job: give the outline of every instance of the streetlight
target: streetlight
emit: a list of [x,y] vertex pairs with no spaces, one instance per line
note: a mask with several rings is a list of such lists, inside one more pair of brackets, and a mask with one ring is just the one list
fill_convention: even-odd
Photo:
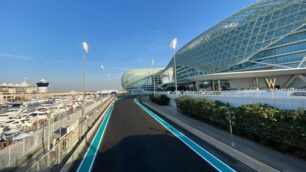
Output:
[[[27,88],[22,88],[22,98],[24,102],[26,98]],[[28,79],[28,77],[24,77],[24,81],[25,83]]]
[[153,57],[152,62],[153,76],[153,87],[154,85],[153,91],[154,96],[155,94],[155,75],[154,68],[154,64],[155,62]]
[[79,120],[78,133],[79,141],[81,138],[81,123],[84,116],[85,111],[84,107],[85,109],[85,70],[86,56],[88,53],[89,47],[87,43],[88,42],[83,42],[82,44],[83,54],[84,52],[83,57],[83,80],[82,97],[82,111],[81,118],[77,119]]
[[83,81],[82,100],[83,98],[82,103],[82,116],[84,116],[84,112],[85,100],[85,70],[86,56],[88,53],[89,47],[87,42],[83,42],[82,44],[83,52],[84,50],[83,59]]
[[[107,76],[107,78],[110,78],[111,76],[112,75],[108,73]],[[110,90],[107,90],[107,94],[109,94]]]
[[173,50],[173,56],[174,68],[173,66],[174,74],[175,89],[176,98],[177,96],[177,83],[176,68],[176,62],[175,51],[177,43],[177,38],[174,38],[170,43],[170,47],[173,48],[174,52]]
[[232,147],[236,146],[235,145],[233,139],[232,122],[233,124],[232,120],[233,116],[233,111],[231,110],[229,111],[228,112],[227,110],[226,115],[229,121],[230,130],[231,142]]
[[104,66],[102,65],[100,66],[101,70],[101,96],[103,102],[103,76]]

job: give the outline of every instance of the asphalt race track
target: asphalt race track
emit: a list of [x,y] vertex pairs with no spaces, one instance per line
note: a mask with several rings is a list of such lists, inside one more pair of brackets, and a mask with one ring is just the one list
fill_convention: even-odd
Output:
[[177,172],[182,171],[190,171],[194,172],[199,171],[216,171],[215,169],[160,124],[137,105],[133,101],[133,99],[124,99],[117,102],[115,105],[109,121],[102,141],[92,167],[92,171],[143,171],[166,171],[168,172],[173,171]]

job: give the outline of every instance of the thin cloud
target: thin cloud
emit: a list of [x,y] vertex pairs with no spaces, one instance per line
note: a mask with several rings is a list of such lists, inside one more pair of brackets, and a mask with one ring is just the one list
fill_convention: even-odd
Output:
[[113,70],[117,70],[121,71],[124,70],[128,70],[130,68],[124,67],[112,67],[108,69]]
[[0,53],[0,58],[3,59],[8,59],[23,60],[29,60],[33,59],[33,57],[20,55],[13,54],[7,53]]
[[16,67],[8,66],[3,66],[2,69],[10,70],[15,71],[30,72],[36,71],[31,68]]

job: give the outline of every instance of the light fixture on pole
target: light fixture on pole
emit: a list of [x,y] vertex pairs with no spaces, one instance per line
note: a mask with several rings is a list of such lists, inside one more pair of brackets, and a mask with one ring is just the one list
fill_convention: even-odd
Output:
[[[22,96],[23,101],[25,98],[26,89],[24,88],[23,87]],[[28,77],[24,77],[24,82],[26,83],[28,79]]]
[[176,67],[176,62],[175,51],[177,43],[177,38],[174,38],[170,43],[170,47],[174,50],[173,53],[173,64],[174,62],[173,70],[174,76],[175,88],[175,93],[177,98],[177,82]]
[[88,44],[87,42],[83,42],[82,45],[83,53],[84,51],[83,58],[83,80],[82,95],[82,116],[84,116],[84,112],[85,100],[85,73],[86,71],[85,72],[86,68],[85,70],[86,66],[85,67],[86,63],[85,65],[86,61],[86,55],[88,54],[89,48]]
[[233,137],[233,131],[232,126],[234,122],[231,120],[234,119],[234,115],[233,117],[234,114],[232,110],[228,111],[226,113],[227,118],[229,122],[230,132],[231,144],[233,148],[235,145]]
[[103,76],[104,66],[102,65],[100,66],[101,70],[101,97],[103,94]]
[[153,73],[152,77],[153,79],[152,78],[153,86],[153,93],[155,96],[155,77],[154,64],[155,62],[153,57],[152,61],[152,65]]

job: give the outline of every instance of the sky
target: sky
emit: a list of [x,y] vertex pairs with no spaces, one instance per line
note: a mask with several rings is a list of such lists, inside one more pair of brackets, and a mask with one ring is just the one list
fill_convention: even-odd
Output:
[[[109,89],[121,89],[121,75],[130,68],[151,68],[151,60],[155,58],[155,67],[165,67],[171,59],[173,51],[169,48],[169,43],[173,38],[178,37],[178,50],[195,37],[219,22],[252,3],[256,0],[107,0],[5,0],[1,0],[0,11],[0,83],[20,83],[25,80],[33,85],[42,78],[46,78],[50,82],[49,91],[61,91],[82,90],[82,69],[83,53],[81,45],[84,40],[89,43],[89,52],[86,58],[86,90]],[[100,70],[100,65],[104,65],[104,71]]]

